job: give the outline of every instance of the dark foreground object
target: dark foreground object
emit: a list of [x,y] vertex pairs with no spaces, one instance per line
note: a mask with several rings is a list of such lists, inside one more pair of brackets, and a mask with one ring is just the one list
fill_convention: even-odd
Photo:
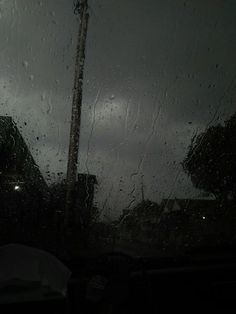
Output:
[[218,310],[224,312],[236,309],[236,258],[232,256],[214,257],[200,256],[171,259],[134,258],[118,253],[110,253],[91,260],[82,259],[68,263],[73,275],[68,288],[68,298],[53,298],[42,301],[35,301],[1,305],[0,313],[16,313],[22,309],[22,313],[102,313],[164,313],[178,310],[182,313],[197,313]]
[[180,313],[199,313],[206,310],[211,311],[216,310],[227,311],[231,309],[236,310],[236,258],[233,254],[228,255],[223,253],[218,256],[208,252],[208,257],[206,253],[198,255],[190,254],[189,257],[157,259],[151,258],[139,258],[133,259],[124,255],[117,257],[108,254],[108,255],[96,260],[90,264],[87,261],[84,282],[81,278],[72,282],[69,290],[70,301],[72,313],[154,313],[164,313],[172,311],[180,311]]

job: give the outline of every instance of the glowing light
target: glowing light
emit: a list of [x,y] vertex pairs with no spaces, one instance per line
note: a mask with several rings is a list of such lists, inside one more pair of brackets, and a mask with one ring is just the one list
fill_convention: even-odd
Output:
[[202,216],[202,219],[205,220],[207,218],[204,216]]
[[19,185],[15,185],[14,188],[15,191],[20,191],[20,186]]

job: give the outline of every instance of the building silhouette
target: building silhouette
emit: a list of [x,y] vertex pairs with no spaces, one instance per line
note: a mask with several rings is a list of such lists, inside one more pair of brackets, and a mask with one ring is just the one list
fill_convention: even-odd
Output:
[[19,235],[26,233],[31,229],[31,233],[38,228],[35,226],[40,224],[40,219],[42,219],[45,214],[47,197],[48,197],[48,187],[39,169],[32,156],[28,147],[15,123],[11,117],[2,116],[0,119],[0,209],[0,217],[1,231],[5,232],[10,240],[10,234],[17,233],[15,236],[18,240]]

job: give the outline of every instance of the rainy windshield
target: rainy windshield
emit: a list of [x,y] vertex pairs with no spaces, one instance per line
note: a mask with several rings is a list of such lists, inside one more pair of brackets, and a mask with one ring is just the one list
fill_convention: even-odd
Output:
[[117,250],[128,254],[142,256],[170,256],[181,254],[204,247],[219,247],[236,246],[236,177],[236,106],[235,53],[236,24],[235,15],[236,5],[235,1],[159,0],[142,1],[120,0],[32,0],[0,0],[0,63],[1,67],[0,84],[0,244],[17,242],[47,249],[59,256],[73,256]]

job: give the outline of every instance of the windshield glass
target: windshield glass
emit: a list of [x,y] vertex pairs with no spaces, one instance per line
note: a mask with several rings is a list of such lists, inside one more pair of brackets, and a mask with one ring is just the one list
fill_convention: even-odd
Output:
[[0,60],[1,69],[0,80],[0,203],[0,244],[18,242],[47,249],[59,256],[73,256],[115,250],[141,256],[173,256],[204,247],[226,247],[235,245],[236,152],[235,75],[236,32],[235,1],[165,0],[136,1],[96,0],[83,1],[63,0],[0,0],[1,39]]

